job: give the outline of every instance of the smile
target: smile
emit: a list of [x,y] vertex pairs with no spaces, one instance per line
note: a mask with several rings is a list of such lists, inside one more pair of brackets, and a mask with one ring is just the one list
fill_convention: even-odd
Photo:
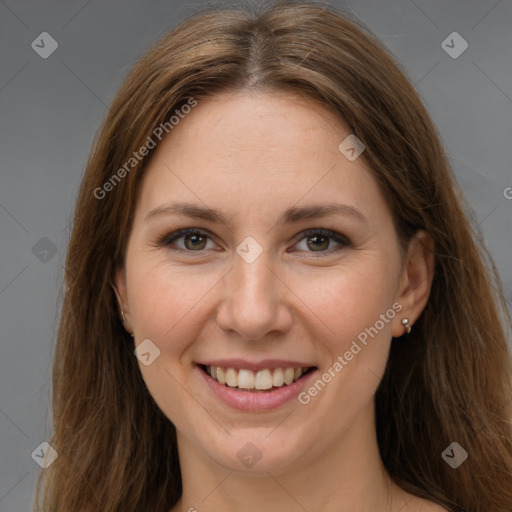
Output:
[[308,367],[295,365],[291,366],[272,364],[267,368],[265,364],[252,365],[254,369],[242,368],[251,364],[233,363],[224,365],[220,362],[216,364],[197,364],[196,369],[205,384],[208,393],[212,393],[214,397],[231,408],[249,412],[260,412],[272,410],[294,400],[298,395],[318,373],[318,368],[314,366]]
[[295,368],[291,367],[283,368],[267,368],[257,371],[253,371],[249,369],[226,368],[218,366],[207,366],[201,365],[201,368],[213,379],[225,386],[245,391],[262,392],[268,392],[286,385],[290,385],[298,380],[304,375],[315,367],[301,367]]

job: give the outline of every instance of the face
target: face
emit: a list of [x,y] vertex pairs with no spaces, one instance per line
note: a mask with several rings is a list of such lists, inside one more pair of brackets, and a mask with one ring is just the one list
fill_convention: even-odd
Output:
[[[337,146],[351,133],[337,117],[313,101],[282,93],[244,92],[203,99],[158,146],[141,182],[124,265],[115,275],[128,327],[144,355],[139,362],[141,374],[156,403],[177,428],[179,438],[207,462],[242,471],[269,471],[277,474],[313,460],[372,423],[372,400],[386,365],[391,337],[404,334],[401,318],[415,316],[407,268],[403,263],[391,215],[383,195],[362,156],[350,161]],[[262,459],[250,470],[250,456]]]

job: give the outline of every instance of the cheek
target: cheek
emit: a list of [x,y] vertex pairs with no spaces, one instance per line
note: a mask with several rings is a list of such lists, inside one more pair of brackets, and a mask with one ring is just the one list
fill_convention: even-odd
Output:
[[[377,322],[377,327],[384,337],[389,337],[391,332],[391,320],[395,313],[392,308],[397,279],[397,271],[386,267],[384,258],[371,255],[355,254],[353,260],[329,272],[318,273],[314,279],[298,280],[294,287],[298,296],[305,298],[304,302],[317,318],[317,323],[331,341],[327,347],[332,355],[348,349],[350,342]],[[381,319],[381,314],[385,316],[384,323]],[[386,311],[392,309],[386,317]]]
[[181,417],[184,405],[190,402],[190,395],[183,390],[194,392],[194,382],[190,374],[192,359],[191,350],[194,346],[193,342],[200,337],[210,311],[204,309],[209,297],[222,277],[222,273],[218,273],[211,270],[201,270],[199,266],[185,269],[161,261],[155,262],[148,258],[144,261],[141,257],[139,261],[133,261],[132,267],[128,269],[130,297],[130,309],[137,345],[148,338],[158,348],[159,356],[148,366],[139,362],[139,368],[150,393],[160,407],[172,421]]
[[186,357],[190,342],[198,337],[201,324],[198,320],[198,308],[216,281],[212,276],[200,275],[193,271],[183,271],[160,262],[156,264],[141,260],[133,263],[132,268],[128,270],[128,286],[132,291],[130,299],[130,309],[137,345],[148,338],[158,348],[159,354],[150,365],[146,365],[139,361],[139,368],[148,390],[159,407],[174,424],[184,430],[192,429],[196,417],[200,419],[202,411],[194,406],[190,407],[190,393],[194,393],[193,386],[189,379],[190,360]]
[[326,346],[329,358],[323,371],[330,374],[325,377],[333,384],[328,384],[325,403],[344,410],[347,418],[355,416],[373,397],[385,370],[392,336],[392,325],[402,307],[394,299],[398,269],[392,270],[385,267],[382,261],[378,260],[351,271],[335,280],[335,286],[325,293],[322,301],[325,305],[322,317],[336,335],[329,338],[333,341]]
[[175,335],[179,331],[190,330],[194,323],[194,317],[197,308],[215,282],[214,275],[202,275],[194,270],[182,270],[160,262],[153,265],[149,262],[140,261],[140,265],[134,262],[128,287],[135,292],[131,294],[130,310],[137,337],[146,337],[154,340],[165,349],[168,345],[179,349],[179,341],[183,337]]
[[[349,418],[354,416],[373,396],[382,376],[386,366],[392,334],[391,327],[400,305],[394,303],[394,296],[399,269],[396,265],[392,268],[386,263],[390,260],[376,255],[364,254],[356,254],[357,258],[329,275],[325,273],[321,278],[315,280],[314,294],[310,292],[306,305],[317,315],[315,323],[324,334],[323,338],[310,332],[311,339],[317,339],[318,352],[322,354],[320,378],[324,375],[325,389],[325,399],[319,400],[324,404],[342,408]],[[311,389],[311,396],[317,396],[317,389]],[[322,383],[316,388],[324,389]],[[321,390],[318,394],[324,394]]]

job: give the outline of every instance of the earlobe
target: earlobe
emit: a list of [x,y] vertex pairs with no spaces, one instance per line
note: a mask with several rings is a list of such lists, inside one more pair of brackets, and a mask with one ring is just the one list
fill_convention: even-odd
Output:
[[123,324],[126,330],[130,333],[132,333],[132,330],[130,322],[127,298],[125,278],[124,273],[122,268],[117,267],[114,272],[113,278],[111,284],[117,299],[118,304],[119,308],[119,313]]
[[[393,337],[401,336],[411,328],[421,314],[428,301],[434,274],[435,263],[434,250],[434,242],[431,236],[425,230],[419,230],[409,243],[403,267],[400,286],[397,299],[403,307],[402,317],[393,326]],[[407,325],[400,320],[405,317],[407,320]]]

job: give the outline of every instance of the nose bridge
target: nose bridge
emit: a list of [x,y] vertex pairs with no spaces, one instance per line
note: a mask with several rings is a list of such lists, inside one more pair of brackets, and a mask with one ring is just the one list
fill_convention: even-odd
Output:
[[234,276],[236,294],[239,291],[242,296],[253,301],[274,302],[274,294],[276,290],[275,281],[276,277],[270,270],[270,259],[267,250],[266,254],[263,253],[250,263],[242,258],[238,258],[238,261],[235,260]]
[[270,310],[276,308],[276,293],[278,288],[275,275],[270,270],[271,263],[269,253],[269,251],[263,251],[253,260],[238,256],[235,258],[233,276],[233,285],[232,289],[233,297],[237,299],[237,304],[243,307],[252,304],[253,308],[259,308],[262,314],[264,309]]
[[236,255],[234,255],[234,267],[233,277],[236,284],[235,289],[240,288],[242,295],[249,295],[254,300],[265,299],[267,302],[271,297],[262,297],[272,291],[271,280],[276,278],[268,267],[272,267],[271,255],[272,251],[264,245],[271,242],[267,239],[265,243],[260,236],[259,243],[253,236],[247,236],[236,248]]
[[249,241],[248,251],[240,253],[240,249],[248,249],[243,243],[238,247],[234,259],[232,271],[226,276],[229,280],[225,290],[218,316],[219,325],[224,329],[237,331],[241,336],[247,339],[258,339],[265,336],[266,332],[284,328],[283,320],[285,316],[282,310],[284,306],[282,302],[283,286],[271,270],[270,251],[258,250],[259,254],[254,254],[255,247],[251,247]]

